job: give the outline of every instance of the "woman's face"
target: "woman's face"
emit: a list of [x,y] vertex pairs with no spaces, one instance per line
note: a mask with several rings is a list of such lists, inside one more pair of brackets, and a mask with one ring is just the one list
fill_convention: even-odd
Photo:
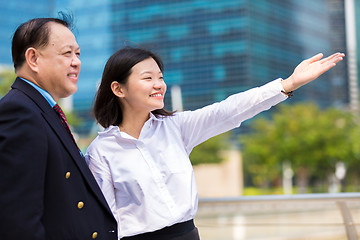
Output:
[[136,111],[145,111],[148,113],[154,110],[164,108],[164,97],[167,87],[163,79],[163,75],[156,61],[152,58],[148,58],[138,63],[132,67],[132,72],[129,77],[127,83],[121,87],[122,94],[121,100],[125,109]]

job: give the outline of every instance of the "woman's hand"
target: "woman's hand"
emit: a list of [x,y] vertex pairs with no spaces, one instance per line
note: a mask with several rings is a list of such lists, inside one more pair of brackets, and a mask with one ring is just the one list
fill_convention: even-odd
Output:
[[346,54],[340,53],[336,53],[326,58],[322,59],[323,55],[324,54],[320,53],[312,57],[301,62],[295,69],[291,76],[284,80],[282,82],[283,87],[286,92],[290,92],[295,90],[304,85],[314,80],[322,74],[330,69],[335,66],[337,62],[341,61]]

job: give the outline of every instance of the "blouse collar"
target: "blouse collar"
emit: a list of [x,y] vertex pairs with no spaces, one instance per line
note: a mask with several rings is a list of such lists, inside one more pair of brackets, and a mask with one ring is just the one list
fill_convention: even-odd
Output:
[[[110,134],[119,133],[121,132],[118,126],[114,125],[112,125],[106,128],[101,132],[99,132],[99,136],[100,135],[106,134],[104,135]],[[150,117],[149,118],[146,122],[151,121],[164,121],[164,116],[157,116],[152,113],[150,113]]]

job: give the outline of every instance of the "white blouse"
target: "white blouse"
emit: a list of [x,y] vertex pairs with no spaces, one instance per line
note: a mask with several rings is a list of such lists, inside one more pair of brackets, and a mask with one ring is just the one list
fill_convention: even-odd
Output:
[[145,122],[138,139],[134,138],[126,133],[120,131],[118,126],[110,126],[98,135],[88,148],[85,157],[118,223],[119,238],[150,232],[178,223],[186,221],[194,218],[197,210],[198,196],[194,174],[189,156],[194,147],[212,137],[240,126],[241,122],[254,116],[262,111],[266,110],[287,98],[282,92],[281,79],[277,79],[261,87],[254,88],[244,92],[233,95],[222,101],[194,111],[178,112],[174,116],[164,117],[151,115],[149,120]]

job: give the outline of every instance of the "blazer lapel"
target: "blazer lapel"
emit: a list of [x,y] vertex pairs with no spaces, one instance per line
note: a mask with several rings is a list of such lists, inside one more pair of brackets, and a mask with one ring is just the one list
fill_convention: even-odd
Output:
[[71,136],[64,127],[61,122],[61,121],[55,111],[49,106],[51,111],[48,111],[43,114],[44,117],[54,131],[58,136],[60,140],[75,162],[86,181],[94,193],[101,202],[107,209],[111,214],[111,212],[101,191],[96,181],[88,167],[84,158],[80,153]]
[[21,79],[17,78],[11,88],[16,88],[22,91],[28,96],[38,105],[42,112],[42,114],[45,119],[49,124],[59,138],[60,140],[75,162],[86,181],[89,184],[90,188],[107,210],[110,214],[111,211],[96,181],[86,163],[84,158],[80,154],[77,147],[74,142],[71,136],[67,131],[62,124],[60,119],[56,112],[52,109],[50,105],[38,91],[28,84]]

